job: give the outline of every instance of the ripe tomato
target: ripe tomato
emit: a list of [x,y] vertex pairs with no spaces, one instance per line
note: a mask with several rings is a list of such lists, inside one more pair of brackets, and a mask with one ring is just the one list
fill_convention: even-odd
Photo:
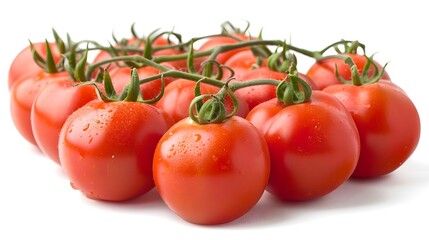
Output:
[[[241,80],[243,75],[245,74],[254,68],[256,63],[257,63],[257,59],[251,50],[244,50],[239,52],[238,52],[233,55],[225,61],[224,65],[231,67],[234,71],[234,78],[238,80]],[[267,62],[265,58],[260,66],[266,66]],[[224,74],[224,79],[228,78],[230,76],[229,75],[226,71],[226,74]]]
[[42,152],[57,163],[60,164],[58,152],[58,142],[61,129],[68,116],[91,100],[97,99],[97,95],[95,91],[94,86],[90,85],[75,87],[76,82],[74,82],[68,79],[60,79],[49,84],[41,90],[34,100],[31,111],[31,125],[35,140]]
[[38,75],[32,76],[34,77],[23,78],[18,81],[14,83],[10,91],[10,106],[11,116],[15,126],[20,134],[28,141],[33,144],[37,146],[32,129],[31,124],[31,109],[35,98],[41,89],[42,89],[51,82],[56,81],[63,79],[69,80],[69,76],[67,72],[62,72],[51,74],[45,73],[43,69],[39,69]]
[[[270,85],[264,84],[266,85],[257,85],[243,88],[235,91],[236,95],[246,101],[248,105],[250,110],[259,104],[266,101],[276,98],[276,86]],[[267,67],[262,67],[255,69],[248,72],[243,75],[241,81],[247,81],[259,79],[267,79],[278,80],[280,81],[286,78],[287,75],[288,74],[271,70]],[[309,84],[312,90],[314,85],[310,79],[301,74],[299,76]]]
[[[9,69],[8,80],[8,86],[11,90],[12,85],[20,79],[24,78],[28,78],[37,76],[41,70],[41,69],[36,63],[33,58],[33,54],[30,46],[25,47],[15,58],[11,64]],[[46,42],[38,42],[33,44],[34,50],[37,51],[42,58],[46,59]],[[61,54],[57,48],[55,43],[49,43],[50,49],[51,49],[53,58],[56,63],[61,59]]]
[[111,201],[120,201],[130,199],[145,193],[154,187],[152,172],[152,161],[155,148],[159,140],[169,127],[162,113],[154,106],[147,104],[135,102],[104,102],[100,100],[94,100],[76,111],[68,118],[63,126],[59,139],[59,154],[62,167],[69,178],[73,187],[81,191],[88,198]]
[[235,116],[219,124],[209,124],[201,125],[187,118],[175,124],[160,140],[155,151],[153,167],[155,184],[162,198],[170,209],[187,221],[199,224],[219,224],[229,222],[240,217],[250,210],[258,201],[262,195],[266,186],[269,175],[270,164],[268,151],[265,141],[252,124],[240,117]]
[[267,191],[284,200],[308,200],[323,196],[337,188],[349,178],[356,166],[359,156],[359,137],[357,129],[350,115],[345,108],[335,97],[320,91],[314,90],[309,102],[287,106],[275,99],[262,103],[249,112],[247,118],[263,135],[268,144],[271,162],[271,171]]
[[[131,78],[131,74],[132,68],[120,67],[122,68],[117,68],[113,69],[110,73],[112,80],[113,85],[117,93],[120,94],[123,90],[130,82]],[[162,85],[161,79],[157,79],[140,85],[141,92],[145,100],[153,99],[160,93]],[[141,79],[152,76],[161,73],[161,71],[151,66],[145,66],[138,69],[137,70],[140,80]],[[166,86],[174,80],[170,77],[166,77],[163,79]],[[162,63],[167,66],[167,63]],[[172,68],[171,66],[168,67]]]
[[[176,122],[177,122],[189,116],[189,108],[191,103],[195,96],[194,91],[196,84],[196,82],[190,80],[182,79],[176,79],[166,87],[163,97],[155,105],[165,112]],[[218,92],[220,88],[207,84],[203,83],[199,85],[202,94],[214,94]],[[238,98],[239,106],[238,110],[236,114],[238,116],[245,117],[249,111],[248,106],[242,99]],[[230,97],[227,97],[225,101],[225,106],[228,114],[233,111],[233,103]]]
[[[240,41],[238,40],[230,37],[224,36],[216,36],[210,38],[206,41],[200,46],[198,51],[204,51],[212,49],[220,46],[237,43]],[[232,56],[237,53],[241,51],[248,50],[248,46],[243,48],[239,48],[224,52],[217,55],[215,59],[218,63],[223,64]],[[242,40],[249,40],[249,37],[243,34],[242,34],[236,33],[238,34],[234,34],[234,36]],[[207,57],[202,57],[202,58],[195,59],[199,61],[199,62],[203,62],[205,60],[209,58]]]
[[352,176],[364,178],[380,176],[390,173],[402,165],[409,157],[418,145],[420,134],[420,121],[418,112],[413,103],[404,91],[390,81],[380,80],[378,83],[356,86],[345,84],[332,85],[322,90],[338,98],[345,106],[351,114],[358,128],[361,142],[361,149],[359,162]]
[[[337,58],[334,57],[330,58],[325,58],[314,63],[307,72],[307,76],[311,78],[315,84],[316,88],[321,90],[328,86],[340,83],[336,76],[335,71],[335,67],[337,67],[338,72],[341,77],[347,80],[351,80],[351,73],[350,66],[344,62],[344,60]],[[343,54],[346,56],[350,57],[355,63],[359,73],[362,73],[367,60],[365,56],[356,54]],[[387,80],[391,80],[388,74],[385,70],[381,78]],[[369,76],[372,76],[374,73],[374,66],[371,66],[369,72]],[[377,66],[380,72],[383,67],[377,62],[373,61]]]

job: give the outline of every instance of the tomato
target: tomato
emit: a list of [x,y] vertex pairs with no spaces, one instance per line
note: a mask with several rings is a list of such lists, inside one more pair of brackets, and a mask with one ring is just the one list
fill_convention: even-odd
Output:
[[[131,77],[131,72],[132,68],[120,67],[122,68],[117,68],[113,69],[110,73],[112,80],[113,85],[117,93],[120,94],[126,86],[130,83]],[[147,83],[141,84],[140,87],[143,97],[146,100],[152,99],[156,97],[160,93],[162,85],[161,79],[157,79]],[[161,71],[151,66],[145,66],[137,69],[140,80],[141,79],[155,75],[161,73]],[[166,77],[163,79],[165,85],[167,85],[174,80],[170,77]]]
[[154,185],[152,174],[152,161],[155,148],[159,140],[169,127],[162,113],[154,106],[147,104],[135,102],[104,102],[100,100],[94,100],[72,113],[63,126],[59,139],[59,154],[62,167],[69,178],[73,187],[79,190],[86,196],[92,199],[112,201],[121,201],[136,197],[149,191]]
[[[351,73],[350,66],[344,62],[344,60],[334,57],[322,59],[314,63],[307,72],[307,76],[311,78],[316,86],[316,88],[321,90],[330,85],[336,84],[340,83],[336,76],[335,71],[335,67],[337,67],[338,72],[341,77],[347,80],[351,80]],[[344,54],[353,60],[359,72],[362,73],[367,60],[365,56],[357,54]],[[388,74],[385,70],[381,78],[387,80],[391,80]],[[374,66],[370,66],[369,76],[372,76],[374,73]],[[383,67],[375,61],[373,61],[377,66],[379,71],[381,71]]]
[[56,81],[63,79],[69,80],[69,76],[67,72],[62,72],[51,74],[46,73],[40,68],[37,76],[26,78],[21,79],[15,83],[13,85],[10,91],[10,106],[11,116],[15,126],[20,134],[28,141],[33,144],[37,146],[32,129],[31,124],[31,109],[35,98],[40,91],[42,89],[51,82]]
[[326,93],[314,90],[309,102],[287,106],[275,99],[260,104],[250,111],[247,118],[264,136],[269,148],[271,163],[271,171],[267,190],[274,195],[283,200],[289,200],[298,201],[318,198],[333,191],[346,181],[352,174],[358,161],[360,148],[358,131],[351,116],[342,104],[334,97]]
[[[176,122],[177,122],[189,116],[189,108],[191,103],[195,96],[194,91],[196,84],[196,82],[190,80],[182,79],[176,79],[166,87],[163,97],[155,105],[164,111]],[[236,114],[238,116],[245,117],[249,111],[247,104],[242,99],[238,98],[238,110]],[[202,94],[214,94],[218,92],[220,88],[207,84],[203,83],[199,85]],[[228,113],[232,112],[234,107],[232,101],[230,97],[227,97],[225,101],[226,109]]]
[[35,140],[41,151],[47,155],[51,159],[60,164],[58,152],[58,142],[61,129],[68,116],[91,100],[97,99],[97,95],[95,91],[94,86],[90,85],[82,86],[75,86],[77,83],[68,79],[63,79],[53,82],[44,87],[35,98],[31,110],[31,125]]
[[240,117],[235,116],[222,123],[200,125],[189,118],[184,119],[177,123],[164,134],[156,148],[154,157],[153,168],[155,184],[162,198],[170,209],[182,218],[190,222],[200,224],[219,224],[229,222],[240,217],[250,210],[258,201],[262,195],[268,181],[270,165],[268,149],[263,138],[251,123]]
[[[15,58],[11,64],[9,69],[8,78],[8,86],[11,90],[12,85],[20,79],[25,78],[34,77],[38,75],[41,69],[36,63],[33,58],[33,54],[30,46],[25,47]],[[34,50],[37,51],[40,56],[44,59],[46,59],[46,42],[38,42],[33,44]],[[57,48],[55,43],[49,43],[50,48],[55,62],[59,62],[61,58],[61,54]]]
[[[252,109],[257,105],[261,103],[272,99],[276,97],[276,86],[272,85],[265,84],[263,85],[257,85],[243,88],[235,91],[236,95],[246,101],[250,109]],[[241,81],[247,81],[259,79],[269,79],[276,80],[280,81],[286,78],[287,75],[288,74],[271,70],[267,67],[262,67],[255,69],[248,72],[243,75]],[[304,81],[305,79],[311,88],[313,85],[312,81],[301,74],[299,75]]]
[[[216,36],[210,38],[201,45],[198,50],[200,52],[209,50],[220,46],[238,43],[240,41],[238,40],[230,37],[224,36]],[[223,64],[232,56],[237,53],[241,51],[243,51],[249,49],[249,47],[242,47],[244,48],[239,48],[231,50],[218,54],[215,59],[218,63]],[[243,34],[242,34],[236,33],[238,34],[234,34],[234,36],[242,40],[249,40],[249,37]],[[209,58],[207,57],[203,57],[196,59],[201,62]]]
[[[233,55],[225,61],[224,65],[231,67],[234,71],[234,78],[240,80],[242,79],[242,76],[251,70],[254,69],[257,62],[257,59],[251,50],[245,50],[238,52]],[[228,78],[231,75],[226,71],[224,75],[224,79]],[[262,66],[266,66],[268,60],[264,59],[261,65]]]
[[363,178],[375,177],[387,174],[395,170],[403,164],[411,155],[417,146],[419,141],[420,133],[420,121],[418,112],[413,103],[403,90],[393,83],[385,80],[380,80],[378,83],[356,86],[345,84],[332,85],[322,90],[338,98],[348,110],[352,116],[358,128],[361,142],[361,149],[359,162],[352,176]]

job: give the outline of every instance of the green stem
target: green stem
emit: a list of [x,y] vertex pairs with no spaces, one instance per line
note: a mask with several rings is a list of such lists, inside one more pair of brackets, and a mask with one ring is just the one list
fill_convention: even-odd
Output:
[[98,68],[106,64],[114,62],[125,61],[133,61],[139,63],[143,63],[144,65],[151,66],[163,72],[170,70],[170,69],[159,64],[151,60],[138,55],[134,55],[130,56],[122,56],[114,57],[92,64],[87,68],[86,75],[87,79],[90,79],[93,71]]
[[313,58],[317,60],[321,58],[322,56],[322,52],[320,51],[311,51],[301,48],[288,44],[286,44],[287,48],[294,51],[302,54],[309,57]]
[[269,85],[278,86],[278,83],[279,85],[281,81],[270,79],[257,79],[253,80],[240,82],[233,82],[229,83],[229,85],[230,89],[234,92],[239,89],[257,85]]
[[[210,56],[210,59],[215,59],[216,56],[221,53],[236,49],[252,46],[263,45],[267,45],[280,46],[284,43],[283,42],[279,40],[252,40],[248,41],[244,41],[232,44],[225,45],[219,46],[209,50],[194,53],[194,57],[197,58],[199,57]],[[180,54],[173,56],[163,56],[155,57],[154,56],[153,61],[160,63],[161,62],[187,59],[188,55],[188,53],[182,53],[184,54]]]

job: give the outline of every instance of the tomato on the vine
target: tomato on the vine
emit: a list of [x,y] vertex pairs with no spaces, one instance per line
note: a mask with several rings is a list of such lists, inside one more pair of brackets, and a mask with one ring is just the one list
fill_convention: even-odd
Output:
[[[164,95],[155,105],[161,109],[165,112],[176,122],[177,122],[189,116],[189,107],[191,103],[195,96],[195,92],[196,82],[190,80],[184,79],[176,79],[168,85],[165,89]],[[238,116],[245,117],[249,111],[248,105],[241,98],[237,98],[238,102],[238,110],[236,114]],[[201,94],[214,94],[218,92],[219,88],[215,86],[201,82],[200,87]],[[232,112],[234,107],[233,103],[230,97],[228,95],[225,100],[225,106],[228,113]]]
[[[15,57],[10,66],[8,76],[8,86],[10,90],[13,84],[19,80],[23,78],[29,78],[37,76],[41,70],[40,66],[37,65],[33,58],[33,53],[30,46],[27,46]],[[44,42],[39,42],[35,43],[32,43],[35,51],[45,60],[47,54],[46,43]],[[49,45],[52,53],[53,59],[55,63],[59,62],[61,58],[61,54],[58,49],[56,43],[51,42]]]
[[[132,68],[122,67],[118,68],[114,68],[110,73],[111,79],[112,77],[112,82],[114,87],[117,92],[122,92],[127,85],[129,84]],[[161,92],[162,84],[161,78],[154,80],[140,85],[141,92],[144,99],[147,100],[155,98]],[[143,66],[145,67],[137,68],[137,72],[141,79],[159,74],[161,73],[161,71],[151,66]],[[170,77],[163,78],[165,86],[166,86],[174,80]],[[171,68],[173,66],[169,66],[167,62],[162,64]]]
[[312,94],[310,100],[306,102],[287,106],[275,99],[262,103],[249,112],[247,119],[258,128],[268,144],[271,162],[271,171],[267,191],[284,200],[307,200],[320,197],[334,190],[347,180],[352,174],[358,161],[360,147],[358,132],[352,118],[343,105],[334,97],[326,93],[315,90]]
[[[334,56],[323,58],[314,63],[307,72],[307,76],[311,78],[315,85],[317,89],[321,90],[328,86],[340,83],[335,72],[337,68],[339,76],[347,80],[351,80],[352,76],[351,71],[349,65],[345,63],[344,59],[338,58]],[[351,58],[355,62],[358,72],[362,73],[366,64],[367,64],[368,60],[366,56],[358,54],[349,53],[347,54],[342,54],[342,56]],[[378,63],[372,59],[374,65],[371,65],[368,74],[370,77],[374,74],[375,70],[374,64],[380,72],[384,68]],[[388,73],[384,71],[381,79],[390,80]]]
[[339,84],[330,86],[322,90],[338,98],[351,114],[359,131],[361,146],[360,156],[358,164],[352,176],[363,178],[375,177],[387,174],[394,171],[404,163],[410,156],[418,145],[420,134],[420,121],[418,112],[412,101],[403,90],[390,81],[385,80],[381,80],[375,83],[370,83],[357,86],[346,84]]
[[[272,99],[276,97],[276,86],[272,85],[265,84],[259,85],[251,86],[239,89],[235,91],[236,95],[246,101],[248,105],[250,110],[256,106],[261,103]],[[267,67],[262,67],[251,70],[242,75],[241,79],[236,79],[243,82],[246,81],[261,79],[269,79],[276,80],[280,81],[286,78],[287,73],[272,70]],[[313,88],[314,84],[312,82],[309,78],[299,74],[299,76],[303,79]]]
[[201,125],[188,118],[182,120],[171,127],[160,140],[155,151],[153,166],[155,184],[162,198],[170,209],[182,218],[190,222],[200,224],[219,224],[233,221],[248,212],[258,201],[262,195],[266,186],[269,175],[270,164],[268,151],[265,141],[253,125],[241,117],[234,116],[221,123],[205,124]]
[[68,79],[60,79],[49,84],[41,90],[34,100],[31,111],[31,125],[33,134],[36,142],[41,151],[56,163],[60,164],[58,149],[58,144],[60,132],[63,125],[67,118],[76,110],[92,100],[97,99],[97,95],[93,85],[80,86],[75,86],[77,83]]
[[112,201],[120,201],[130,199],[145,193],[154,187],[152,172],[152,161],[155,148],[162,135],[167,131],[170,126],[159,109],[149,104],[123,101],[115,102],[104,102],[100,100],[94,100],[74,112],[66,121],[62,128],[59,140],[59,154],[62,167],[69,178],[73,187],[79,190],[86,196],[93,199]]

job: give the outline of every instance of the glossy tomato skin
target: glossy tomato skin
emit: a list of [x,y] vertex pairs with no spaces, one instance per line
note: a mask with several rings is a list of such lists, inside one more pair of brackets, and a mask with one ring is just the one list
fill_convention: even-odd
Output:
[[392,172],[402,165],[411,155],[417,146],[419,141],[420,133],[420,121],[418,112],[413,103],[403,90],[390,81],[381,80],[377,83],[358,86],[348,85],[344,84],[331,86],[324,89],[324,91],[336,97],[341,101],[351,114],[358,128],[361,142],[361,149],[359,162],[353,174],[354,177],[367,178],[381,176]]
[[268,181],[270,165],[268,149],[264,140],[254,126],[244,119],[235,116],[220,124],[212,124],[200,125],[187,118],[177,123],[162,137],[155,151],[153,167],[155,184],[162,198],[170,209],[182,218],[190,222],[198,224],[220,224],[232,221],[247,213],[258,201],[262,195]]
[[47,85],[52,82],[64,79],[69,81],[69,76],[67,72],[62,72],[51,74],[46,73],[40,69],[38,75],[31,77],[22,79],[15,83],[12,87],[10,93],[10,106],[11,116],[15,126],[20,134],[29,142],[37,146],[32,129],[31,124],[31,110],[34,100],[39,92]]
[[[111,71],[110,74],[114,88],[119,95],[131,81],[131,74],[132,68],[120,67],[122,68],[116,68]],[[161,79],[157,79],[140,85],[140,89],[144,100],[149,100],[155,98],[159,94],[161,90],[162,84]],[[141,79],[152,76],[161,73],[161,71],[151,66],[145,66],[138,69],[137,70],[140,80]],[[166,77],[162,80],[164,80],[165,87],[174,80],[170,77]]]
[[[196,84],[196,82],[190,80],[182,79],[176,79],[165,88],[165,91],[163,96],[155,105],[164,111],[176,122],[188,117],[189,115],[189,108],[192,101],[195,97],[194,91]],[[201,94],[214,94],[218,92],[219,88],[215,86],[203,83],[199,85],[200,87]],[[247,104],[240,98],[238,98],[238,110],[236,115],[244,118],[249,111]],[[227,113],[231,113],[233,110],[233,104],[231,98],[227,97],[225,101],[225,105]]]
[[31,111],[31,125],[35,140],[41,151],[58,164],[60,164],[58,149],[58,144],[60,132],[63,125],[67,118],[75,111],[87,103],[98,98],[93,85],[79,86],[75,86],[77,83],[68,79],[62,79],[48,84],[48,85],[41,90],[34,100]]
[[62,167],[69,178],[73,187],[79,190],[86,196],[93,199],[111,201],[121,201],[131,199],[147,192],[153,188],[152,165],[153,154],[158,141],[169,127],[160,111],[152,105],[133,102],[112,102],[106,103],[99,100],[94,100],[76,111],[69,117],[62,128],[59,140],[59,154]]
[[[202,44],[198,50],[199,51],[205,51],[213,49],[220,46],[238,43],[240,41],[238,40],[230,37],[224,36],[216,36],[210,38]],[[217,55],[215,59],[218,63],[223,64],[232,56],[237,53],[241,51],[243,51],[249,49],[248,47],[242,47],[244,48],[239,48],[224,52]],[[242,40],[249,40],[249,37],[243,34],[234,34],[234,36]],[[202,62],[208,59],[208,57],[203,57],[199,58],[196,58],[197,62]]]
[[310,102],[287,106],[275,99],[261,104],[251,110],[247,118],[263,135],[268,144],[271,162],[271,172],[267,190],[274,195],[283,200],[298,201],[314,199],[325,195],[333,191],[346,181],[352,174],[358,161],[360,146],[357,129],[350,115],[338,100],[328,94],[318,91],[313,91]]
[[[8,86],[10,91],[13,84],[19,80],[23,78],[28,78],[35,77],[40,73],[41,69],[36,63],[33,58],[33,54],[31,50],[30,46],[25,47],[14,59],[10,66],[8,76]],[[46,59],[46,42],[38,42],[33,44],[34,48],[43,59]],[[61,55],[55,43],[49,43],[50,48],[55,62],[57,62],[61,59]]]
[[[351,71],[349,66],[343,60],[338,58],[333,57],[319,60],[312,65],[308,71],[306,75],[311,78],[316,86],[316,89],[322,90],[326,87],[331,85],[340,83],[336,76],[335,71],[335,67],[337,67],[339,75],[343,78],[347,80],[351,80]],[[346,56],[350,57],[355,63],[359,73],[362,73],[367,60],[365,56],[357,54],[343,54]],[[381,78],[387,80],[391,80],[388,74],[385,70]],[[372,76],[374,71],[374,67],[372,65],[368,75]],[[375,61],[374,62],[378,67],[379,71],[381,71],[383,67]]]
[[[243,75],[255,68],[256,62],[257,64],[257,59],[251,50],[244,50],[236,53],[229,58],[225,61],[224,65],[231,67],[234,71],[234,78],[238,80],[241,80]],[[265,67],[267,63],[268,62],[265,58],[260,66]],[[225,79],[226,79],[230,76],[229,72],[225,71],[224,78]]]

